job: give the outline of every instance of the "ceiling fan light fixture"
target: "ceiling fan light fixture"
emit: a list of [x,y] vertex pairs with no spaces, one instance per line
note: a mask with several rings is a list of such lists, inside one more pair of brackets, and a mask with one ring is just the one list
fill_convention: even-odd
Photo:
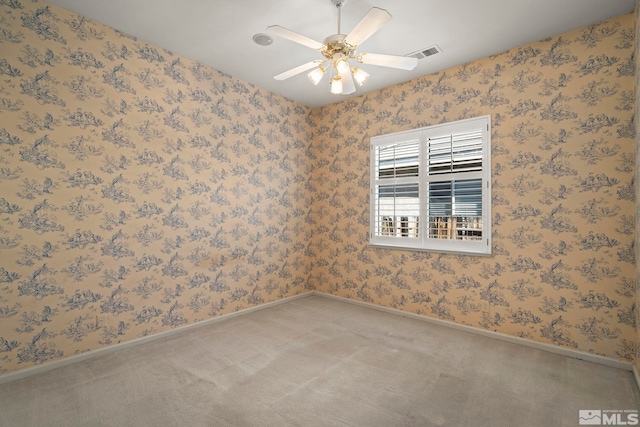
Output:
[[345,58],[339,58],[339,59],[335,61],[335,67],[338,73],[341,74],[349,71],[350,70],[350,66],[348,62]]
[[319,67],[313,70],[309,73],[308,72],[308,77],[310,80],[314,85],[318,85],[319,83],[322,79],[325,73],[325,71],[324,67],[320,66]]
[[363,70],[357,67],[352,68],[352,73],[355,80],[358,84],[360,86],[362,86],[367,80],[369,76],[369,74]]
[[320,52],[325,59],[313,61],[306,63],[274,76],[275,80],[284,80],[306,71],[309,79],[314,85],[318,85],[328,70],[331,93],[336,94],[348,95],[356,92],[355,82],[362,87],[370,75],[357,67],[352,67],[351,60],[363,64],[374,65],[407,70],[412,70],[417,64],[418,58],[412,57],[367,53],[355,53],[358,46],[379,30],[391,17],[388,11],[375,7],[371,9],[349,33],[345,35],[341,31],[341,8],[347,0],[330,0],[338,10],[338,24],[337,33],[329,36],[321,43],[305,36],[277,25],[267,27],[267,33],[281,37],[313,49]]
[[342,94],[343,90],[343,86],[340,75],[336,75],[332,78],[331,83],[331,93],[336,94]]

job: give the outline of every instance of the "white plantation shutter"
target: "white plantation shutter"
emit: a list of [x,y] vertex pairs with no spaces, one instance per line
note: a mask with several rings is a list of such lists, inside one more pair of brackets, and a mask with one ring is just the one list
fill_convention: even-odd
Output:
[[431,238],[463,240],[482,240],[482,229],[481,225],[482,211],[483,132],[479,125],[476,129],[440,129],[426,139],[427,163],[427,173],[425,179],[428,183],[427,207],[429,218],[429,234]]
[[443,124],[401,133],[372,137],[371,188],[372,195],[370,243],[374,245],[465,253],[490,254],[490,116],[484,116],[479,118]]
[[428,156],[428,174],[433,175],[475,171],[482,171],[482,132],[479,128],[472,131],[462,132],[454,134],[447,134],[428,138],[427,146]]
[[412,176],[418,176],[420,139],[414,139],[377,147],[376,154],[376,166],[379,178],[398,178]]
[[420,213],[419,182],[420,142],[420,133],[405,135],[404,139],[396,140],[392,139],[376,146],[374,152],[374,160],[375,190],[373,194],[376,213],[374,219],[374,233],[378,236],[408,237],[415,238],[419,237],[418,220]]

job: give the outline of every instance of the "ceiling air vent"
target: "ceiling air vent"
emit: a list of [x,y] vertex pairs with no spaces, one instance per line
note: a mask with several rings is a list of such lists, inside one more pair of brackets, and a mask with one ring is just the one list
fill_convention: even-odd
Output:
[[435,45],[432,45],[434,46],[428,48],[422,49],[413,53],[407,54],[406,56],[410,57],[414,57],[418,59],[422,59],[436,54],[438,53],[442,53],[442,51],[439,46]]

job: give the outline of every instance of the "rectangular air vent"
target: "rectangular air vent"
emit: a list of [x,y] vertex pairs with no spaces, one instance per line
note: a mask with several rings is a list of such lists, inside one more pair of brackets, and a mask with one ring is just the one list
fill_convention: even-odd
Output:
[[422,49],[413,53],[407,54],[406,56],[410,57],[414,57],[418,59],[422,59],[436,54],[438,53],[442,53],[442,51],[439,46],[435,45],[432,46],[428,48]]

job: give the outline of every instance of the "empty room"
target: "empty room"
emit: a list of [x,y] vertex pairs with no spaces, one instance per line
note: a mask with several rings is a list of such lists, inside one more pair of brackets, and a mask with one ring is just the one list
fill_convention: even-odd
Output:
[[0,0],[0,426],[533,426],[638,425],[640,405],[638,302],[638,109],[640,0],[465,0],[458,2],[367,0],[183,1],[159,0]]

